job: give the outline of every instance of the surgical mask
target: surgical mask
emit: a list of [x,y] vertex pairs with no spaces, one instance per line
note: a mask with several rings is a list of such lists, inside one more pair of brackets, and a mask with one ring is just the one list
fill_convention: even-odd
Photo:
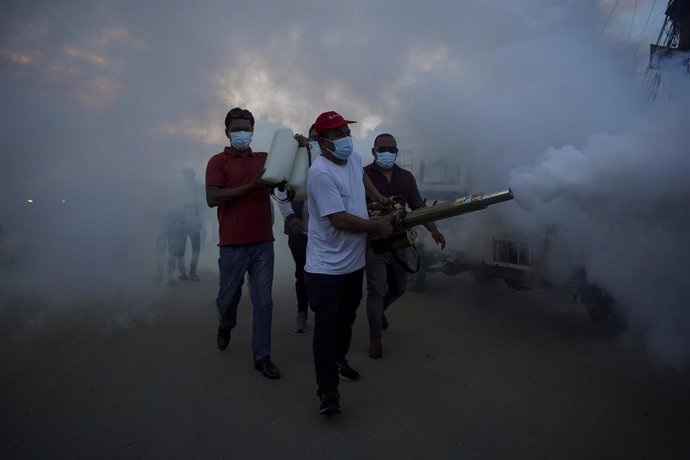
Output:
[[312,160],[317,156],[321,154],[320,146],[319,145],[318,141],[309,141],[309,146],[312,158]]
[[393,167],[395,163],[397,155],[393,153],[389,152],[377,152],[376,157],[376,161],[377,165],[384,169],[389,169]]
[[332,151],[328,150],[337,158],[343,160],[347,160],[353,151],[353,145],[351,136],[346,136],[335,140],[331,140],[335,149]]
[[235,150],[242,151],[248,148],[252,140],[253,133],[249,131],[240,131],[236,132],[231,132],[230,137],[231,145]]

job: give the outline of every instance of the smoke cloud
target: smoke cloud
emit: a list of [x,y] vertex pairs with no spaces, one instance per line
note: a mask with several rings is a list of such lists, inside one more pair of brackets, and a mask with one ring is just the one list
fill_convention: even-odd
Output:
[[662,5],[640,0],[636,22],[631,22],[631,2],[622,1],[609,20],[615,1],[531,1],[345,2],[327,5],[313,1],[244,3],[211,1],[197,5],[181,2],[107,0],[86,5],[10,1],[0,23],[0,100],[3,104],[0,170],[3,291],[30,293],[46,301],[67,303],[82,296],[103,300],[147,298],[157,292],[152,286],[155,238],[160,218],[172,203],[183,167],[193,167],[201,180],[207,159],[225,145],[222,122],[229,107],[249,107],[257,119],[254,148],[267,149],[274,129],[285,126],[304,133],[320,111],[335,110],[354,120],[355,144],[366,160],[374,136],[383,131],[394,133],[400,146],[413,152],[415,159],[461,161],[473,192],[514,188],[516,202],[457,221],[452,246],[465,250],[487,235],[486,222],[498,220],[505,232],[527,238],[541,238],[552,228],[552,278],[564,277],[573,266],[585,267],[590,281],[599,284],[630,309],[633,321],[645,331],[652,352],[671,364],[685,366],[690,359],[690,319],[684,307],[689,249],[683,236],[689,192],[687,182],[687,79],[679,78],[670,95],[649,103],[639,83],[648,43],[655,40],[664,14]]

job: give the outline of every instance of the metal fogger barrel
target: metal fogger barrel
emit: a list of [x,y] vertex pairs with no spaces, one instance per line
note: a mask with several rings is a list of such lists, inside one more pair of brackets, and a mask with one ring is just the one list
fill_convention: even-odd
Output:
[[409,228],[427,223],[432,221],[444,219],[480,210],[484,209],[491,205],[511,200],[514,198],[511,189],[489,194],[480,193],[471,195],[448,202],[429,207],[421,208],[408,212],[401,216],[400,227]]
[[390,208],[370,217],[374,219],[394,214],[392,222],[395,231],[388,239],[371,239],[370,244],[375,253],[381,253],[412,245],[416,237],[416,233],[413,227],[431,222],[485,209],[489,206],[514,199],[512,191],[509,189],[491,194],[478,193],[430,207],[425,207],[409,212],[401,208]]

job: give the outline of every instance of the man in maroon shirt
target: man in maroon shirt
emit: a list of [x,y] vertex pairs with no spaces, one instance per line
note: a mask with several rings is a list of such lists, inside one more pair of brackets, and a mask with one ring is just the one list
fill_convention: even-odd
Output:
[[[376,255],[369,247],[366,254],[367,296],[367,312],[369,323],[370,337],[369,356],[373,359],[380,359],[382,355],[382,329],[386,329],[388,325],[384,312],[388,307],[404,293],[406,288],[407,274],[401,264],[406,262],[406,249]],[[425,206],[419,193],[415,179],[410,172],[399,167],[395,163],[398,151],[396,139],[390,134],[381,134],[376,137],[372,151],[375,161],[363,169],[379,193],[387,197],[391,197],[403,207],[408,206],[413,210]],[[430,231],[434,240],[441,248],[445,247],[445,238],[438,230],[435,224],[432,222],[424,225]]]
[[230,332],[236,325],[237,307],[240,301],[245,274],[249,274],[251,297],[253,308],[253,330],[252,343],[254,367],[267,378],[279,379],[279,372],[271,360],[272,282],[273,278],[274,258],[270,195],[271,184],[261,179],[267,156],[267,152],[253,152],[250,147],[254,125],[254,116],[247,110],[235,108],[228,112],[225,121],[226,133],[231,145],[209,160],[206,171],[206,199],[209,206],[218,208],[220,258],[219,256],[220,287],[216,303],[219,313],[219,326],[217,336],[218,349],[224,350],[230,342]]

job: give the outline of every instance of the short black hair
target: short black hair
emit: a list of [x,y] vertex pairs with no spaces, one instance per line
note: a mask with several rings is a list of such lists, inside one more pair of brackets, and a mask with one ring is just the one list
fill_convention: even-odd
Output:
[[387,133],[380,133],[374,140],[374,145],[376,145],[376,143],[380,138],[385,137],[389,137],[394,139],[395,141],[395,137],[391,134]]
[[227,114],[225,118],[225,125],[226,129],[228,128],[230,123],[232,119],[245,119],[249,120],[252,128],[254,128],[255,120],[251,112],[248,110],[237,107],[230,110]]

